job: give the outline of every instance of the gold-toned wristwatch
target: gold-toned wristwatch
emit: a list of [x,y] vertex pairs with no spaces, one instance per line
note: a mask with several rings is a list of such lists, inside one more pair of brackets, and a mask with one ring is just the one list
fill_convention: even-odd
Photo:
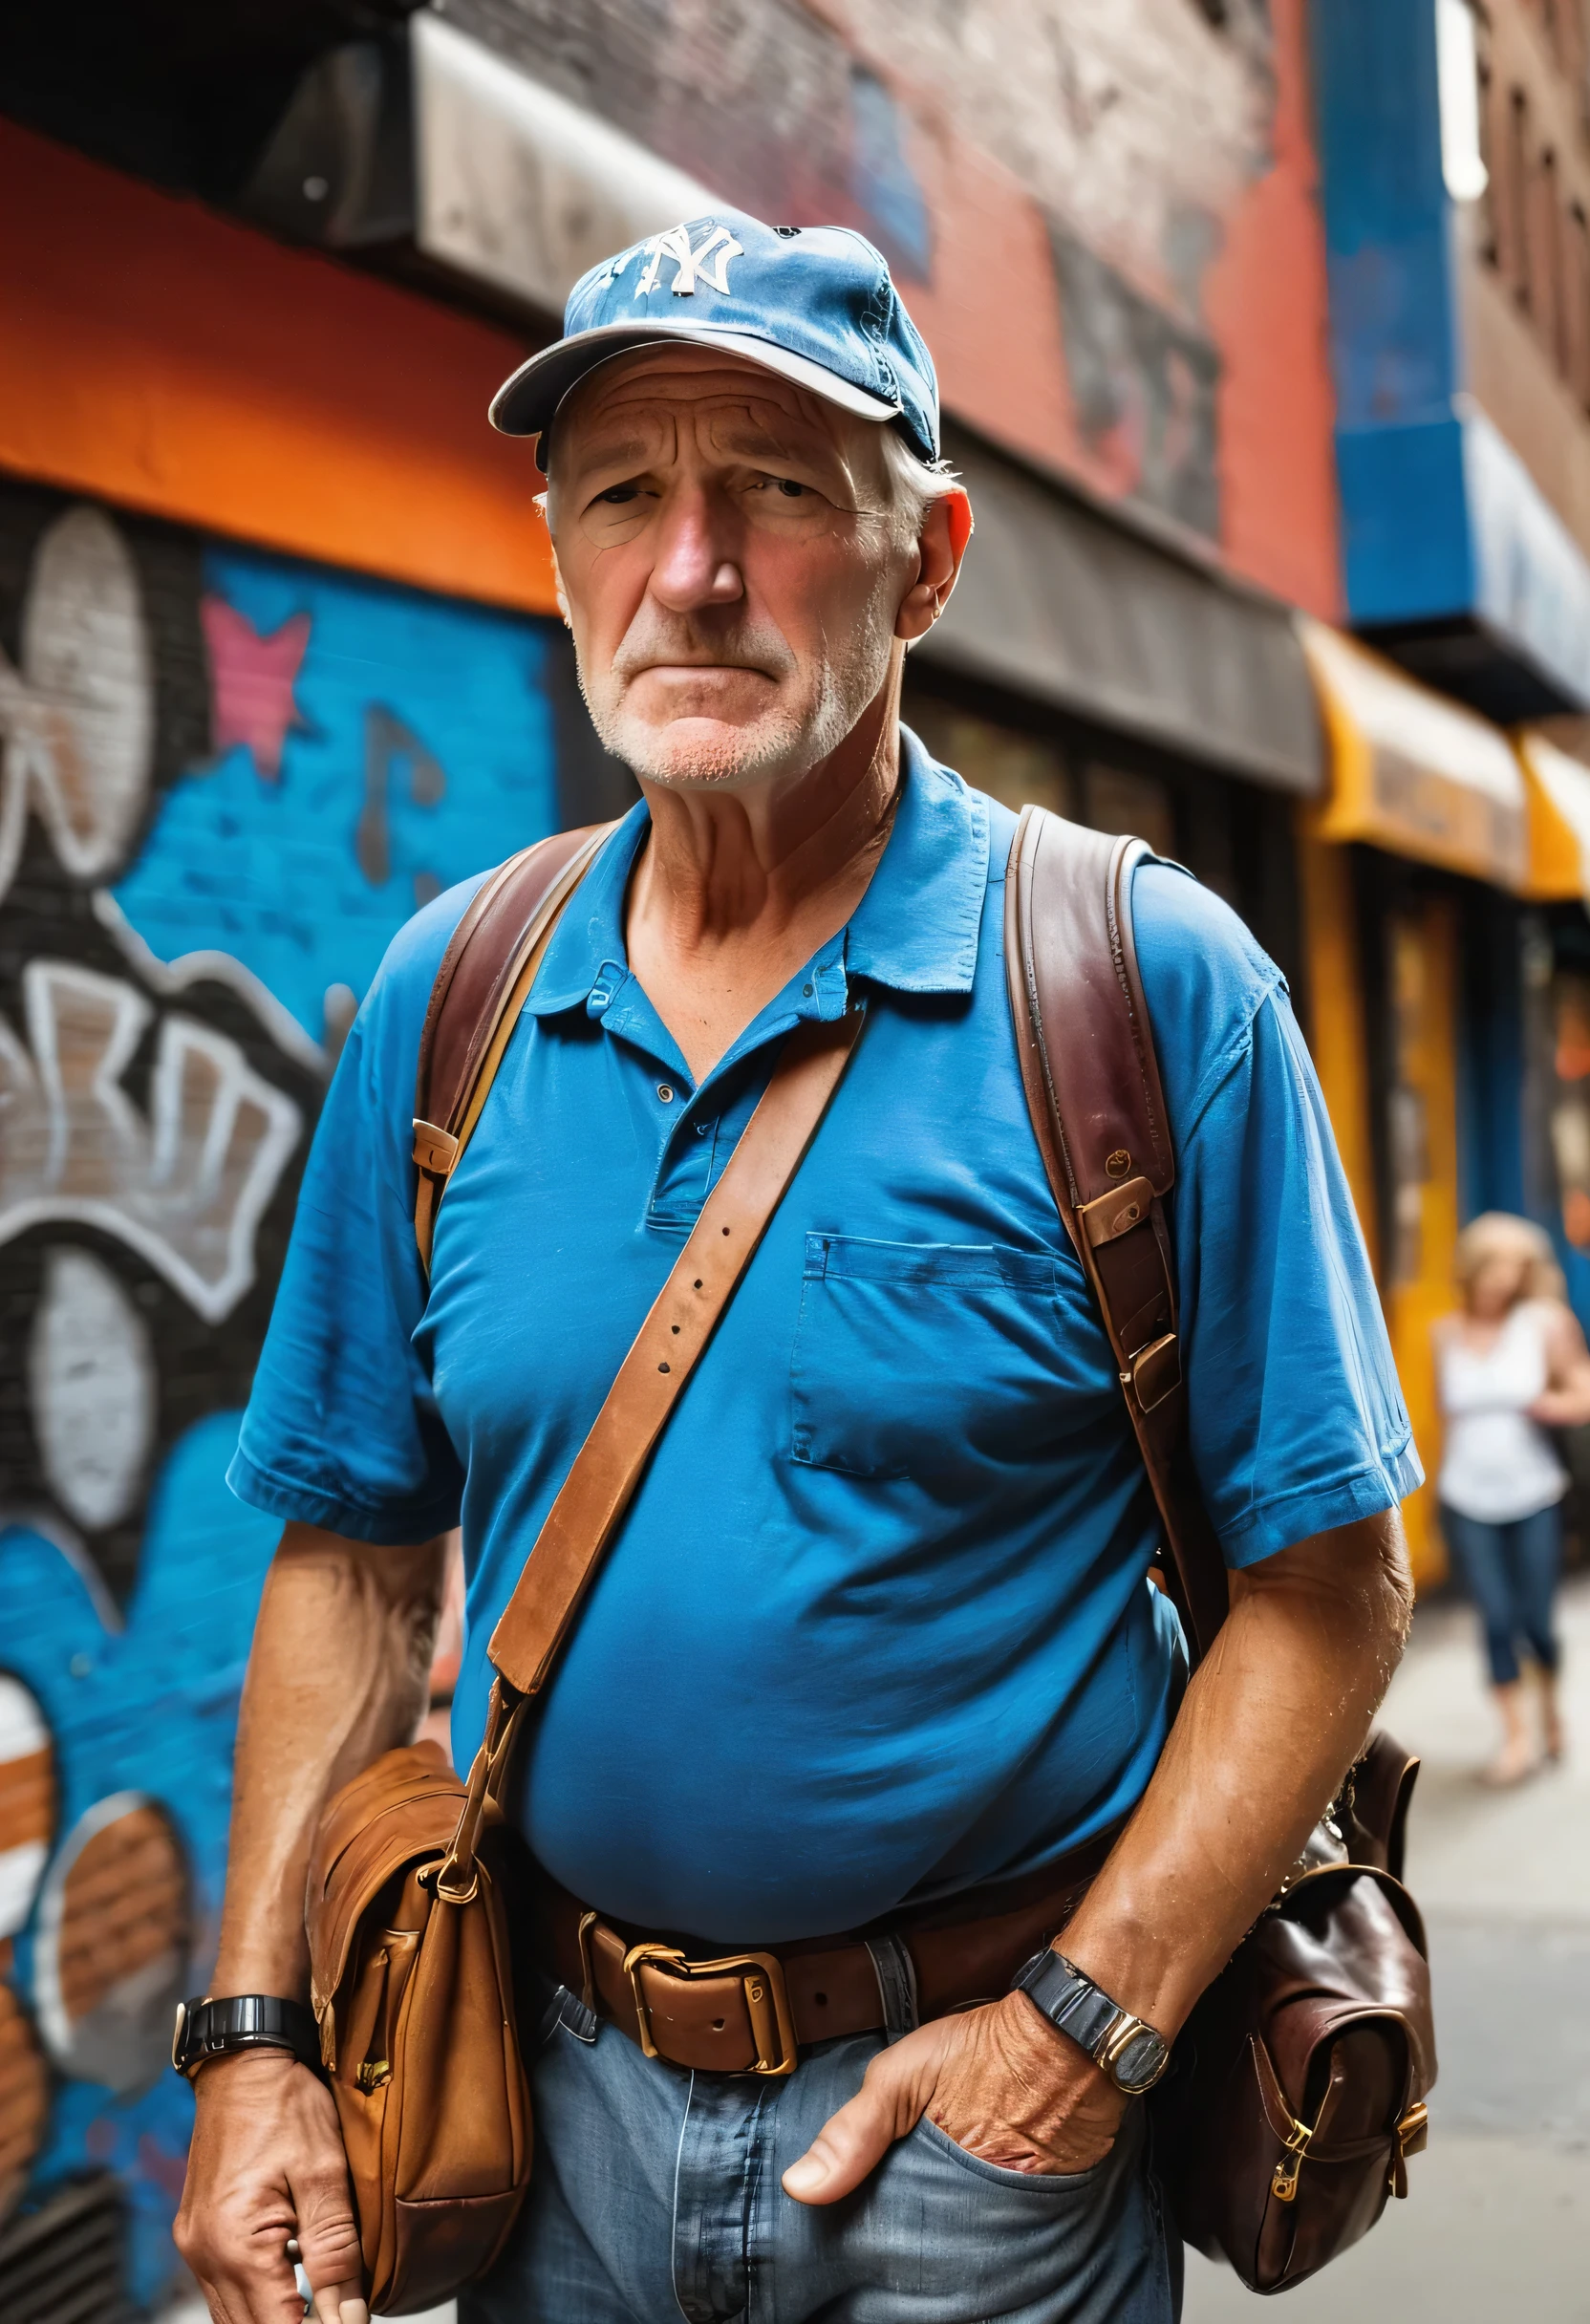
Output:
[[1171,2046],[1156,2030],[1115,2003],[1069,1960],[1052,1948],[1031,1957],[1011,1981],[1058,2030],[1079,2044],[1121,2092],[1129,2096],[1143,2095],[1162,2077],[1171,2060]]

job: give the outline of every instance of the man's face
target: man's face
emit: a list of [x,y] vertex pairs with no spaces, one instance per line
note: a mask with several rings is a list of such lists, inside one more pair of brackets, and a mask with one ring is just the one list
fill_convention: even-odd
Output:
[[849,416],[758,366],[700,348],[645,352],[598,370],[568,401],[551,439],[548,515],[587,701],[603,742],[645,780],[675,786],[733,786],[771,776],[799,774],[826,758],[849,732],[887,678],[899,603],[916,574],[916,551],[891,512],[879,425]]

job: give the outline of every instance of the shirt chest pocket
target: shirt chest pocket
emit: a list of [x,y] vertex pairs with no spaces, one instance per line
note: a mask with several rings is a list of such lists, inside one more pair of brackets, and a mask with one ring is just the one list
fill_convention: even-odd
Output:
[[871,1478],[911,1477],[927,1486],[1028,1458],[1054,1434],[1065,1388],[1060,1263],[1049,1256],[987,1245],[894,1243],[814,1233],[806,1237],[801,1304],[791,1369],[791,1456],[798,1463]]

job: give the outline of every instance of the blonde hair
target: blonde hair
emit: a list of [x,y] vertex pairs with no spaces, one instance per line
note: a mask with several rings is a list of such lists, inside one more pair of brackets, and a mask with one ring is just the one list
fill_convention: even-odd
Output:
[[1518,1299],[1564,1300],[1565,1283],[1548,1234],[1535,1223],[1512,1214],[1489,1212],[1474,1217],[1457,1237],[1452,1270],[1459,1289],[1466,1301],[1475,1279],[1484,1266],[1495,1258],[1523,1261],[1524,1272]]

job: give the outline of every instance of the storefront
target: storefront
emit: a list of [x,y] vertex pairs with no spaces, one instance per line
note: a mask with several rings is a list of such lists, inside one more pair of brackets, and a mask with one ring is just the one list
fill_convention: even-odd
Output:
[[1590,1327],[1590,768],[1542,731],[1526,729],[1516,740],[1529,786],[1531,856],[1528,896],[1536,905],[1526,982],[1530,998],[1524,1077],[1530,1210],[1553,1227],[1574,1306],[1583,1323]]
[[[1329,737],[1330,787],[1323,805],[1305,819],[1301,855],[1315,1054],[1376,1267],[1421,1456],[1433,1477],[1441,1446],[1429,1326],[1452,1302],[1451,1252],[1462,1222],[1487,1209],[1533,1216],[1555,1231],[1580,1308],[1590,1288],[1590,924],[1583,910],[1590,834],[1590,772],[1542,736],[1513,737],[1413,680],[1359,644],[1312,623],[1303,634]],[[1406,1509],[1418,1579],[1430,1582],[1446,1571],[1431,1485]]]

